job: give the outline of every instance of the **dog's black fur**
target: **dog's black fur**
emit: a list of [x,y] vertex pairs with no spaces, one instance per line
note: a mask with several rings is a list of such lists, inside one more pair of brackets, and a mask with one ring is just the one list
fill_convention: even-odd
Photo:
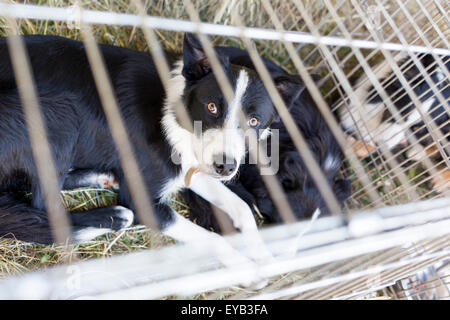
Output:
[[[303,89],[295,99],[290,111],[298,127],[304,136],[312,152],[321,166],[338,200],[342,204],[350,195],[350,181],[336,178],[337,173],[343,162],[343,155],[333,135],[318,110],[307,89]],[[311,217],[316,209],[320,209],[322,215],[328,215],[329,211],[295,147],[285,126],[281,121],[275,121],[270,128],[279,130],[280,162],[277,177],[297,218],[301,219]],[[267,223],[281,222],[281,218],[262,179],[256,166],[246,163],[240,167],[239,178],[226,184],[230,189],[248,203],[251,209],[255,204]],[[216,231],[220,231],[220,227],[212,212],[210,204],[189,190],[183,190],[182,196],[190,208],[190,218],[195,220],[198,224]],[[220,47],[215,50],[226,54],[232,63],[245,66],[254,69],[253,64],[247,52],[233,47]],[[284,70],[271,61],[264,59],[265,66],[273,76],[287,73]],[[329,156],[336,160],[330,167],[326,167],[325,160]],[[271,137],[268,137],[268,150],[270,150]]]
[[[111,171],[121,183],[119,203],[133,207],[116,151],[106,122],[82,43],[58,37],[46,36],[23,36],[32,67],[41,107],[47,128],[48,135],[61,187],[70,168],[92,168]],[[7,47],[6,38],[0,38],[0,236],[13,236],[21,240],[43,243],[52,243],[52,238],[36,168],[33,159],[24,118]],[[170,151],[162,146],[159,154],[150,152],[145,140],[149,138],[151,143],[165,140],[159,128],[146,125],[144,119],[148,118],[161,119],[161,108],[148,106],[160,106],[163,102],[163,89],[150,58],[145,54],[111,46],[100,46],[121,107],[123,116],[133,142],[141,150],[135,154],[141,164],[152,163],[155,170],[149,170],[142,166],[147,181],[162,181],[165,175],[177,173],[177,167],[165,165],[160,156],[170,157]],[[120,217],[107,208],[93,209],[85,221],[79,221],[79,216],[70,214],[75,232],[96,221],[89,221],[91,217],[104,217],[103,226],[110,226],[112,217],[117,223],[115,229],[120,228]],[[157,194],[156,184],[147,183],[147,187],[152,194]],[[163,219],[170,215],[162,209],[159,216]],[[22,195],[29,192],[33,194],[29,201]],[[140,132],[145,132],[144,138]]]
[[[70,214],[74,233],[89,227],[119,229],[127,225],[123,215],[123,208],[134,209],[118,156],[110,134],[85,52],[84,45],[80,42],[53,36],[24,36],[24,40],[30,60],[55,164],[61,188],[73,168],[113,173],[120,186],[118,202],[121,207],[110,207],[94,209],[82,214]],[[153,196],[153,202],[158,222],[163,229],[172,222],[173,214],[168,204],[160,201],[162,185],[180,174],[181,167],[169,160],[173,151],[161,125],[164,109],[164,91],[153,62],[149,54],[107,45],[99,45],[100,49],[115,92],[126,128],[148,192]],[[5,38],[0,38],[0,236],[13,236],[21,240],[43,243],[52,243],[52,238],[36,168],[34,163],[18,92]],[[193,121],[202,120],[206,125],[203,129],[220,125],[220,117],[225,117],[227,108],[207,60],[197,39],[187,35],[185,39],[182,74],[186,83],[182,98]],[[244,113],[256,114],[261,121],[261,129],[267,128],[276,117],[276,112],[265,90],[254,71],[247,69],[250,84],[242,103]],[[288,106],[300,86],[293,80],[284,76],[274,79]],[[230,63],[226,55],[219,54],[219,59],[232,84],[236,84],[237,72],[241,69]],[[219,115],[214,118],[205,116],[204,95],[215,100],[220,110]],[[166,51],[166,56],[171,66],[180,56]],[[31,199],[24,197],[25,193],[32,193]]]

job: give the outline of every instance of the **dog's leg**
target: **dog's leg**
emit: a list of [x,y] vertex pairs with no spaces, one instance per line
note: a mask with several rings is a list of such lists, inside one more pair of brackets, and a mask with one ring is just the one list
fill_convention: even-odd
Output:
[[212,245],[216,254],[218,259],[227,267],[246,267],[253,268],[255,271],[253,279],[243,280],[240,284],[245,287],[251,287],[260,288],[266,285],[267,281],[257,276],[257,264],[247,258],[232,247],[225,239],[225,238],[216,233],[207,230],[195,224],[169,208],[172,212],[172,219],[169,224],[165,225],[162,229],[162,233],[176,240],[194,245],[200,245],[203,247],[206,243]]
[[206,174],[200,173],[194,174],[191,180],[190,189],[200,196],[228,214],[232,220],[235,227],[239,229],[245,236],[252,258],[258,261],[265,261],[270,260],[272,256],[267,249],[258,232],[256,223],[251,210],[247,203],[239,197],[219,181]]
[[73,242],[78,243],[82,243],[89,240],[112,231],[117,231],[131,226],[134,219],[134,213],[130,210],[121,206],[112,206],[108,207],[102,207],[82,212],[70,212],[70,218],[74,229],[73,236]]
[[115,179],[114,175],[110,172],[94,170],[95,169],[75,169],[67,173],[63,186],[63,190],[68,190],[85,187],[108,188],[118,189],[119,187],[118,183]]
[[[164,234],[178,241],[186,243],[199,244],[210,243],[216,245],[218,257],[223,264],[227,266],[233,266],[237,264],[250,264],[254,263],[234,249],[223,237],[216,233],[210,231],[192,222],[176,212],[166,203],[160,203],[155,199],[154,211],[160,227],[160,231]],[[119,203],[127,207],[133,208],[133,204],[129,198],[129,193],[126,187],[126,183],[122,183],[120,182]],[[135,217],[135,221],[138,221],[137,217]]]
[[162,233],[178,241],[186,243],[199,244],[210,243],[215,245],[219,259],[227,266],[232,266],[240,264],[249,264],[251,261],[240,254],[221,236],[218,234],[207,230],[199,226],[177,213],[173,211],[173,219],[170,224],[169,224],[162,229]]
[[[52,231],[45,211],[31,206],[27,203],[17,200],[17,198],[9,194],[2,194],[0,197],[0,237],[13,237],[19,240],[44,244],[49,244],[53,243]],[[127,227],[131,225],[133,221],[133,215],[132,211],[120,206],[100,208],[78,213],[70,213],[70,217],[72,222],[72,233],[73,242],[80,243],[87,241],[114,230],[118,230]]]

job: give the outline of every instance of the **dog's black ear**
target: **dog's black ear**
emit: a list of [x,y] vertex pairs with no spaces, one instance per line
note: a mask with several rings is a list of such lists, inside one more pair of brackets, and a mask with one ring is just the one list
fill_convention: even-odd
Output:
[[[195,81],[200,79],[207,75],[211,72],[211,65],[209,60],[206,55],[198,38],[190,33],[186,33],[184,38],[183,53],[183,66],[182,75],[189,81]],[[226,67],[229,63],[227,58],[222,56],[218,54],[217,56],[223,67]]]
[[210,64],[204,52],[200,42],[197,37],[190,33],[186,33],[184,38],[183,53],[183,68],[182,73],[185,78],[190,81],[194,81],[199,79],[211,72]]
[[273,79],[276,87],[283,99],[287,107],[290,108],[295,100],[297,100],[302,92],[304,91],[305,87],[304,83],[299,76],[285,74],[277,76]]

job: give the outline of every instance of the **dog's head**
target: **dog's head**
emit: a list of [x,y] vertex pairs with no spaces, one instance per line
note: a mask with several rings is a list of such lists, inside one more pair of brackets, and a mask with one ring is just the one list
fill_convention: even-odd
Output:
[[[178,95],[182,100],[193,124],[194,132],[190,132],[190,148],[183,146],[186,152],[181,151],[181,157],[189,158],[189,165],[195,166],[204,172],[224,181],[229,180],[235,175],[244,158],[246,150],[245,138],[248,133],[256,134],[258,139],[267,135],[267,130],[277,115],[275,108],[261,80],[255,71],[245,67],[232,64],[226,55],[216,52],[219,61],[234,91],[234,99],[228,103],[212,70],[211,62],[206,55],[198,39],[190,34],[186,34],[184,39],[183,60],[178,66],[178,73],[172,77],[172,85],[177,85]],[[282,75],[273,79],[277,88],[289,107],[301,85],[295,79]],[[170,139],[171,130],[166,127],[166,131]],[[187,133],[186,129],[183,134]]]

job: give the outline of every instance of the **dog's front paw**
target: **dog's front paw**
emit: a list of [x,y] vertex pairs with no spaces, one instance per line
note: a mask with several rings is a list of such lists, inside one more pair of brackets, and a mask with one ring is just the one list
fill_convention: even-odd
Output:
[[134,220],[134,216],[133,211],[124,207],[120,206],[113,206],[109,207],[104,207],[98,208],[83,212],[72,212],[70,216],[74,226],[87,227],[101,228],[105,228],[110,229],[116,231],[131,226]]
[[75,230],[76,230],[73,235],[73,243],[83,243],[102,235],[112,231],[117,231],[131,226],[134,220],[134,215],[132,211],[122,206],[115,206],[111,207],[106,207],[98,208],[83,212],[71,212],[70,217]]
[[272,254],[264,247],[260,247],[257,253],[250,249],[250,255],[251,259],[249,259],[245,256],[240,253],[237,254],[240,256],[235,256],[233,260],[234,262],[239,263],[239,267],[251,270],[251,279],[246,280],[239,283],[240,286],[251,290],[258,290],[264,287],[268,284],[268,280],[260,275],[260,268],[264,265],[273,262],[274,258]]
[[256,230],[243,232],[243,239],[247,250],[249,255],[253,261],[255,261],[258,265],[262,265],[270,263],[274,261],[274,258],[272,254],[268,249],[266,245],[260,235],[257,229]]
[[258,290],[264,287],[268,284],[268,280],[259,275],[259,264],[253,261],[248,261],[248,263],[242,265],[239,267],[251,270],[251,275],[253,276],[247,280],[240,281],[238,284],[240,287],[251,290]]
[[133,211],[124,207],[120,206],[114,206],[116,207],[112,207],[112,211],[109,216],[105,217],[105,218],[109,219],[111,223],[110,227],[114,230],[118,230],[129,227],[132,225],[134,219],[134,215]]

